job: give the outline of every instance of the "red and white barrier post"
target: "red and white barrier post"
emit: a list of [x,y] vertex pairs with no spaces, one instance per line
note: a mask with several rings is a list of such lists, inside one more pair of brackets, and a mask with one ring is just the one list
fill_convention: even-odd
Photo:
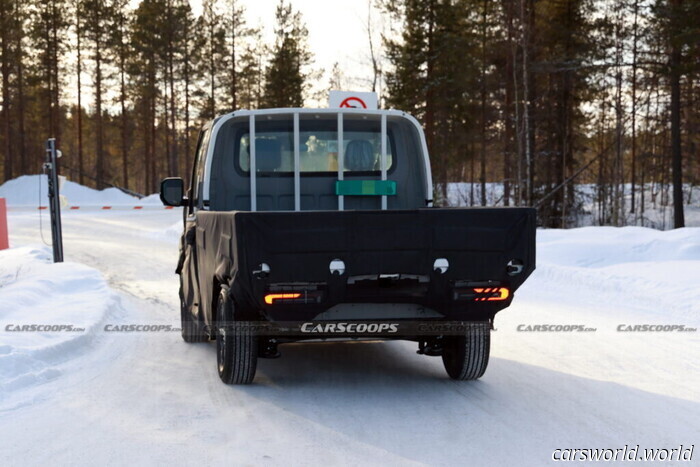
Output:
[[5,198],[0,198],[0,250],[8,249],[9,247],[8,227],[6,202]]

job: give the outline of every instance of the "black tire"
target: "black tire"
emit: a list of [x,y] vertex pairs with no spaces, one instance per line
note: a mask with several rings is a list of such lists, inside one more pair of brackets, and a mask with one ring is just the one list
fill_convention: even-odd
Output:
[[442,359],[444,366],[451,379],[464,381],[469,380],[475,380],[483,376],[488,364],[490,352],[490,323],[473,323],[467,330],[464,336],[444,336]]
[[217,354],[217,363],[218,373],[222,381],[227,384],[250,384],[253,380],[256,372],[258,353],[258,338],[249,328],[237,328],[234,319],[234,303],[227,297],[228,292],[225,288],[220,294],[217,304],[216,340]]
[[209,337],[200,322],[193,317],[186,307],[183,299],[182,288],[181,285],[180,294],[181,322],[181,334],[184,341],[188,343],[196,343],[209,341]]

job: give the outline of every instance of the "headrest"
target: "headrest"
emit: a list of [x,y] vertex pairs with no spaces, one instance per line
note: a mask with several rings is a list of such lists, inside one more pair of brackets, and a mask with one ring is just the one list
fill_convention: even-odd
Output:
[[375,162],[374,149],[372,144],[366,140],[351,140],[348,144],[345,153],[345,168],[351,171],[373,171]]

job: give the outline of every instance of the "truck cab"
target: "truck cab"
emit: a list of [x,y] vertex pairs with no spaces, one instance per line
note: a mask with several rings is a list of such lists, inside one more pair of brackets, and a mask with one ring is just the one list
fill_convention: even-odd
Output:
[[425,140],[419,123],[407,113],[396,111],[345,109],[341,112],[334,109],[271,109],[254,111],[241,111],[218,118],[205,127],[200,138],[193,189],[195,208],[219,211],[300,211],[377,209],[416,209],[432,205],[432,178]]

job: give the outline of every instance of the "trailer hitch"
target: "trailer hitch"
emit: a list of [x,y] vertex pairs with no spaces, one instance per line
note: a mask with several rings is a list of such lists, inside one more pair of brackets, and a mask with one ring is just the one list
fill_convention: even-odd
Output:
[[419,349],[417,350],[417,354],[422,355],[440,357],[443,353],[442,339],[440,337],[431,340],[419,341]]

